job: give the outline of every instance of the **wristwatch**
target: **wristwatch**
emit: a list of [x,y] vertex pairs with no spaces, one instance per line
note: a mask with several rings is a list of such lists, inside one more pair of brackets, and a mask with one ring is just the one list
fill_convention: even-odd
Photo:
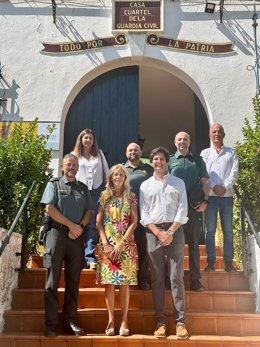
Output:
[[174,230],[170,229],[168,229],[167,233],[168,231],[168,234],[172,235],[176,232]]

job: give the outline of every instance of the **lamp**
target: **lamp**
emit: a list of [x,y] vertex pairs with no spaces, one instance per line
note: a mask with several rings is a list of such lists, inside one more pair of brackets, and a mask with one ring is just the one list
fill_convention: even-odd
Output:
[[215,3],[207,2],[206,0],[205,12],[208,13],[214,13],[216,3],[215,5]]

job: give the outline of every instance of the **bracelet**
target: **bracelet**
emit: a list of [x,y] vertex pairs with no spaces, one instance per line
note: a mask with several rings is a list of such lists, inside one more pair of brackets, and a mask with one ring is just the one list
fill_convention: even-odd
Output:
[[204,203],[208,204],[208,200],[203,200]]
[[128,239],[123,237],[122,240],[125,244],[126,243],[128,242]]
[[84,228],[87,227],[82,224],[79,225],[83,228],[81,229],[86,229]]

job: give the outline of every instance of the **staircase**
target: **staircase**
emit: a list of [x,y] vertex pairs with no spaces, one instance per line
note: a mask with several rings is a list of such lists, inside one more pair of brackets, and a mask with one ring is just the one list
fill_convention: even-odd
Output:
[[[60,334],[53,338],[44,337],[44,293],[45,271],[41,266],[41,257],[34,259],[32,268],[19,275],[19,287],[13,291],[12,309],[5,312],[5,331],[0,336],[0,347],[112,347],[171,347],[175,346],[192,347],[260,347],[260,315],[255,314],[255,293],[249,291],[248,282],[242,272],[228,273],[223,270],[223,263],[220,249],[217,250],[216,272],[204,274],[203,270],[206,265],[205,247],[200,245],[201,255],[202,282],[206,290],[202,292],[193,292],[189,290],[188,257],[187,247],[185,247],[185,273],[187,328],[191,337],[187,340],[177,340],[175,334],[175,322],[171,315],[172,309],[171,291],[166,291],[166,308],[168,337],[164,339],[157,339],[152,336],[155,325],[151,291],[142,291],[132,286],[131,293],[129,315],[129,327],[132,335],[128,337],[115,336],[111,337],[105,336],[104,331],[107,324],[107,312],[104,297],[104,288],[95,285],[95,271],[83,269],[81,277],[78,307],[78,316],[77,323],[87,331],[87,336],[77,337]],[[117,292],[116,297],[116,328],[118,332],[120,321],[119,296]],[[64,279],[62,274],[59,292],[61,310],[64,292]]]

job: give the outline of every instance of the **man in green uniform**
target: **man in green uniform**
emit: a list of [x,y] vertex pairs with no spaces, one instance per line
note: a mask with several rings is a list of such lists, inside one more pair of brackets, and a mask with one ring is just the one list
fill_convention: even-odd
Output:
[[62,269],[63,261],[65,268],[65,289],[63,311],[62,315],[63,323],[63,332],[77,335],[77,336],[85,334],[84,330],[75,324],[75,319],[77,311],[77,303],[79,288],[80,275],[84,262],[84,247],[83,230],[90,220],[92,215],[92,201],[87,186],[75,179],[78,168],[78,158],[71,154],[67,154],[63,159],[61,167],[63,174],[60,178],[51,180],[46,187],[41,202],[45,207],[46,212],[50,218],[49,229],[46,236],[44,256],[43,259],[46,270],[47,268],[45,288],[45,335],[51,337],[56,335],[56,328],[58,324],[58,285]]
[[[141,149],[139,145],[135,143],[130,143],[127,147],[126,152],[126,156],[128,160],[125,164],[125,166],[129,174],[131,189],[136,195],[139,202],[140,189],[140,185],[147,179],[153,175],[153,168],[148,164],[143,163],[141,160],[142,153]],[[151,289],[150,280],[149,260],[148,259],[146,243],[146,231],[144,227],[139,223],[134,233],[135,239],[138,251],[138,283],[139,289],[143,290],[147,290]],[[140,212],[138,208],[139,216],[138,220],[140,220]]]
[[203,291],[204,287],[200,282],[200,265],[199,242],[201,234],[202,216],[202,212],[204,212],[207,206],[207,201],[209,192],[208,179],[208,175],[204,161],[200,156],[193,154],[189,151],[190,141],[190,136],[185,132],[178,132],[175,137],[175,145],[177,149],[176,153],[170,157],[169,168],[169,173],[182,179],[185,183],[188,199],[190,201],[191,194],[201,187],[204,193],[204,197],[197,205],[192,207],[189,203],[188,213],[189,221],[183,226],[186,242],[189,248],[189,264],[190,272],[191,290],[198,291]]

